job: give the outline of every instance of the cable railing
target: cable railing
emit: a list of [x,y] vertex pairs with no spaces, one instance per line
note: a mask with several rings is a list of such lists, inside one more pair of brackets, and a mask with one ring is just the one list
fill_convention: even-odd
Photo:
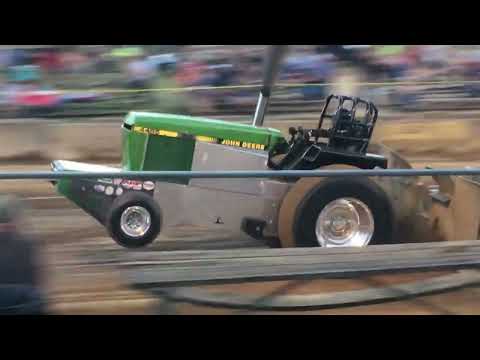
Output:
[[211,179],[216,179],[267,178],[289,178],[293,179],[305,177],[401,177],[436,176],[449,176],[453,175],[468,176],[480,175],[480,168],[469,168],[448,168],[426,169],[398,169],[338,170],[275,170],[253,171],[84,171],[42,171],[20,172],[0,172],[0,180],[50,180],[82,178],[84,179],[101,178],[147,179],[177,179],[181,178],[192,179],[196,178]]

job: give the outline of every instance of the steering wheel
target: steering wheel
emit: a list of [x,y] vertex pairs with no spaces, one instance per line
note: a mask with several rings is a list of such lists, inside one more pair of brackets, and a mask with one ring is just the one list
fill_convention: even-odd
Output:
[[[290,161],[293,156],[295,156],[298,150],[304,148],[305,144],[307,144],[311,135],[309,131],[305,132],[305,131],[301,126],[297,129],[290,127],[289,129],[289,133],[291,136],[290,140],[286,142],[279,143],[273,147],[269,153],[268,164],[269,167],[276,170],[282,169],[284,165]],[[278,162],[273,161],[273,157],[278,156],[284,154],[286,155]]]

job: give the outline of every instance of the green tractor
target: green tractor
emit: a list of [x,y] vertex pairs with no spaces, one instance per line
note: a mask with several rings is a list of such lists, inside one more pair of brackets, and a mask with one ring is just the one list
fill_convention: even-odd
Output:
[[[286,247],[302,246],[343,247],[357,247],[394,241],[397,227],[415,214],[418,208],[417,189],[414,178],[340,178],[210,179],[132,180],[119,178],[108,179],[62,179],[54,183],[58,191],[103,224],[117,243],[128,248],[137,248],[151,244],[164,229],[187,223],[222,231],[232,237],[249,237]],[[270,48],[264,80],[252,125],[186,116],[136,112],[129,113],[122,125],[122,168],[114,168],[60,160],[53,161],[53,171],[202,171],[255,170],[275,171],[280,170],[309,170],[339,168],[367,169],[410,166],[393,152],[383,147],[369,144],[379,114],[374,104],[361,99],[332,95],[327,99],[317,127],[313,129],[291,128],[289,140],[285,138],[279,130],[262,127],[271,89],[285,47],[275,46]]]

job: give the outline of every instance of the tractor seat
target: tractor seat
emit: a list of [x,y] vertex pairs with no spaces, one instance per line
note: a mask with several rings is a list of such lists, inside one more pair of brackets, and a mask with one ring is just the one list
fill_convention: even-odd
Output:
[[351,152],[363,152],[368,142],[369,134],[369,126],[353,120],[351,112],[341,107],[335,115],[333,119],[333,133],[329,143],[329,147],[345,150]]

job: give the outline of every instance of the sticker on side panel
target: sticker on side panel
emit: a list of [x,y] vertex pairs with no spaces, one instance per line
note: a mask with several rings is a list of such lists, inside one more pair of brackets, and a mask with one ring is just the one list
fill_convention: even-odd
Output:
[[112,186],[108,186],[105,190],[105,194],[109,196],[113,195],[114,191],[114,188]]
[[97,182],[105,184],[111,184],[113,183],[112,179],[104,178],[100,178],[102,179],[98,179]]
[[143,184],[143,189],[147,191],[153,191],[155,189],[155,185],[154,182],[150,181],[145,181]]
[[142,183],[141,181],[129,180],[124,180],[122,183],[122,187],[126,189],[139,190],[143,189],[142,188]]
[[116,196],[119,196],[123,194],[123,190],[122,187],[118,187],[115,192]]
[[94,189],[96,192],[103,193],[105,190],[105,186],[100,184],[96,184],[95,186],[94,184]]

